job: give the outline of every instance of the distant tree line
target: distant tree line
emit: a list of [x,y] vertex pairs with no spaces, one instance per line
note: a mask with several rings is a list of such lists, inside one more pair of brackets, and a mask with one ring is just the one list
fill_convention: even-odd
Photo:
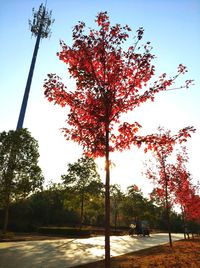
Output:
[[[94,180],[90,189],[89,187],[85,188],[84,212],[81,212],[82,208],[82,202],[80,193],[77,191],[76,186],[67,187],[65,184],[52,184],[47,187],[47,189],[39,191],[24,199],[16,200],[10,205],[10,211],[9,230],[22,232],[37,231],[38,228],[42,226],[75,226],[80,227],[83,225],[89,225],[103,227],[104,225],[104,186],[98,180]],[[141,190],[136,190],[135,186],[129,186],[126,193],[121,191],[119,185],[111,185],[111,226],[116,229],[124,227],[129,228],[130,224],[137,219],[143,220],[144,219],[148,221],[151,228],[164,231],[166,230],[166,219],[165,211],[163,208],[158,206],[143,196]],[[174,212],[172,214],[172,231],[177,232],[183,232],[182,216]],[[1,226],[3,223],[3,209],[0,209]],[[94,186],[94,191],[91,190]]]
[[[81,228],[83,226],[88,225],[96,227],[105,227],[104,205],[105,185],[103,184],[97,171],[97,167],[93,159],[86,156],[79,158],[76,162],[68,164],[67,173],[61,176],[62,183],[51,183],[44,188],[44,179],[38,164],[38,145],[27,130],[21,130],[16,132],[12,131],[8,133],[4,132],[0,134],[0,187],[0,229],[5,228],[5,215],[9,206],[9,211],[8,230],[26,232],[37,231],[39,227],[46,226],[73,226]],[[119,185],[115,184],[110,186],[111,210],[111,225],[113,229],[129,228],[130,224],[138,220],[148,220],[151,229],[159,230],[163,231],[167,230],[167,217],[164,204],[155,190],[152,194],[155,197],[152,199],[146,198],[138,187],[134,185],[129,186],[126,191],[122,191]],[[171,232],[184,232],[184,226],[182,214],[171,211]],[[199,230],[199,226],[194,220],[187,223],[189,228],[195,232]],[[9,204],[5,203],[9,195]]]

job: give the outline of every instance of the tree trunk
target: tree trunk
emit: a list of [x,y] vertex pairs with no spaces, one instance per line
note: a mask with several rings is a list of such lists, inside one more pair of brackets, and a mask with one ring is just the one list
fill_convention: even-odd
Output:
[[118,214],[117,203],[115,200],[115,204],[114,207],[115,205],[114,214],[114,221],[115,231],[116,233],[117,226]]
[[186,241],[186,230],[185,227],[186,229],[186,224],[185,219],[184,210],[182,206],[181,205],[182,216],[183,222],[184,234],[184,238]]
[[115,211],[114,221],[115,231],[116,233],[117,225],[117,212]]
[[83,224],[83,217],[84,203],[84,193],[81,193],[81,228]]
[[[172,243],[171,230],[170,214],[169,206],[168,197],[168,181],[166,177],[165,176],[165,195],[166,211],[167,226],[168,230],[169,238],[170,247],[172,247]],[[166,174],[164,175],[166,176]]]
[[106,133],[106,154],[105,159],[106,170],[106,174],[105,191],[105,267],[108,268],[110,267],[110,172],[109,153],[109,131],[107,128]]
[[4,235],[7,231],[8,223],[9,208],[10,204],[10,195],[8,194],[6,198],[5,207],[4,221],[3,230]]
[[4,207],[5,211],[4,218],[3,233],[6,233],[7,231],[8,222],[9,210],[11,200],[11,194],[12,190],[11,190],[13,179],[15,167],[16,158],[16,154],[15,149],[13,144],[11,147],[10,155],[9,157],[7,169],[4,175],[5,183],[5,200],[4,198],[5,205]]
[[168,229],[169,239],[170,247],[172,247],[172,243],[171,230],[170,215],[170,211],[168,199],[168,177],[166,173],[165,162],[164,158],[162,156],[161,158],[161,166],[163,170],[164,177],[165,183],[165,199],[166,213],[167,229]]

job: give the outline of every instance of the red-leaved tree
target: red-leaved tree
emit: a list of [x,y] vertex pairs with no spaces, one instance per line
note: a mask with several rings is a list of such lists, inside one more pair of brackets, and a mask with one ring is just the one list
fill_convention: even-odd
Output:
[[[173,165],[171,165],[171,173],[174,178],[172,185],[172,187],[174,191],[174,197],[176,204],[178,204],[181,208],[183,219],[184,226],[187,226],[187,221],[195,221],[200,224],[200,197],[198,193],[199,191],[198,185],[194,185],[192,182],[191,174],[187,171],[186,163],[188,162],[188,155],[185,147],[182,148],[182,149],[177,155],[176,163]],[[184,233],[185,237],[187,236]]]
[[176,167],[169,162],[169,158],[172,154],[175,148],[175,144],[181,144],[187,140],[195,130],[193,127],[187,127],[180,130],[176,135],[172,135],[170,130],[165,131],[163,128],[158,128],[159,132],[155,134],[148,135],[141,140],[146,144],[145,151],[151,150],[156,160],[156,166],[157,172],[156,172],[150,168],[147,169],[146,172],[147,177],[154,180],[158,186],[156,191],[160,198],[165,201],[166,217],[167,221],[167,225],[169,236],[169,243],[172,248],[171,228],[170,223],[170,209],[174,201],[174,194],[177,189],[175,186],[175,182],[176,178],[175,171],[177,171]]
[[[110,195],[109,191],[110,179],[110,158],[109,153],[113,152],[117,149],[122,150],[128,148],[133,141],[128,139],[124,144],[123,142],[125,138],[124,130],[128,129],[128,132],[134,135],[141,126],[136,122],[130,124],[126,122],[120,123],[120,117],[122,114],[132,110],[148,100],[153,100],[156,93],[163,91],[172,86],[176,78],[187,71],[185,66],[180,63],[176,76],[167,78],[165,73],[161,74],[150,86],[149,82],[155,72],[155,68],[152,64],[154,56],[151,52],[152,48],[149,41],[139,49],[138,43],[143,37],[144,28],[138,28],[133,45],[124,50],[121,45],[129,38],[131,30],[127,25],[122,27],[119,23],[111,27],[107,12],[100,12],[95,19],[99,29],[86,29],[84,22],[80,22],[74,26],[72,35],[73,41],[73,45],[69,46],[62,41],[61,43],[62,51],[58,53],[59,59],[68,65],[68,70],[70,74],[76,81],[76,89],[69,92],[61,80],[56,74],[49,74],[44,84],[46,98],[51,102],[63,106],[70,106],[70,111],[66,120],[67,124],[63,131],[67,140],[75,141],[83,147],[84,153],[91,157],[105,157],[106,174],[105,187],[105,263],[106,267],[110,267]],[[192,81],[188,79],[183,87],[188,87]]]

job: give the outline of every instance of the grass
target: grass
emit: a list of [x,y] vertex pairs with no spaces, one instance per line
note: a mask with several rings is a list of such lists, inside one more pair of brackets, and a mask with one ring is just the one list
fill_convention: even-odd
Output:
[[[189,268],[200,268],[200,237],[195,237],[194,239],[184,240],[177,241],[173,242],[173,249],[170,248],[169,244],[161,245],[131,253],[111,258],[111,267],[114,268]],[[98,262],[78,266],[75,268],[104,268],[104,261],[98,261]]]

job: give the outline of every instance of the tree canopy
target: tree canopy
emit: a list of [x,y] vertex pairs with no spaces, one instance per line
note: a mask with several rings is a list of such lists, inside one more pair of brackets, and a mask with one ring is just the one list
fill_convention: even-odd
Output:
[[[173,85],[178,76],[187,72],[186,67],[180,64],[176,75],[172,77],[167,77],[166,73],[161,74],[158,79],[150,84],[150,80],[155,74],[155,66],[151,63],[155,57],[151,52],[152,48],[150,42],[140,46],[138,45],[143,37],[144,29],[140,27],[136,33],[135,39],[132,45],[125,50],[122,47],[123,43],[129,39],[130,35],[131,29],[128,25],[122,26],[118,24],[111,26],[107,12],[100,12],[97,16],[95,21],[99,28],[98,30],[92,29],[86,30],[85,23],[81,22],[74,26],[72,35],[73,43],[71,47],[61,41],[61,45],[62,51],[57,54],[60,60],[67,64],[70,75],[76,80],[76,88],[72,91],[67,90],[60,77],[55,74],[49,74],[44,84],[45,95],[49,101],[62,106],[70,106],[70,112],[66,121],[68,125],[63,129],[66,138],[79,143],[87,154],[93,156],[105,156],[106,148],[106,133],[108,130],[110,134],[109,141],[109,151],[119,150],[130,145],[133,142],[127,138],[124,144],[124,139],[130,131],[133,136],[141,126],[136,122],[131,124],[126,122],[124,123],[120,122],[120,115],[132,110],[148,100],[153,100],[156,93],[167,89]],[[192,80],[187,80],[185,86],[188,87]]]
[[[83,224],[84,220],[84,209],[85,203],[89,197],[89,199],[90,199],[89,195],[95,192],[97,194],[102,192],[103,185],[100,179],[100,177],[97,171],[97,166],[93,159],[86,156],[83,156],[74,163],[72,164],[68,164],[68,168],[67,173],[66,175],[62,175],[62,179],[65,185],[66,189],[69,189],[75,194],[78,194],[80,206],[80,212],[81,224]],[[74,194],[74,202],[76,198]]]
[[26,129],[21,129],[16,131],[1,132],[0,135],[0,189],[1,205],[6,209],[7,213],[9,205],[12,200],[17,199],[25,198],[31,193],[42,187],[43,181],[44,179],[42,175],[42,172],[38,164],[39,156],[38,148],[38,144],[36,140],[31,136],[30,132]]

